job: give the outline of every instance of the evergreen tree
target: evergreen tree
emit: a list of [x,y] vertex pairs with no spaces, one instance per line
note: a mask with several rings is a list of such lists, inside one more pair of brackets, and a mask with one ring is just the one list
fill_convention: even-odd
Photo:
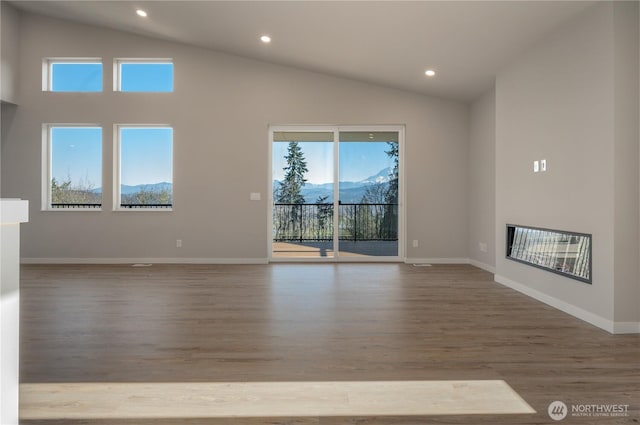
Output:
[[386,239],[393,240],[397,239],[397,232],[398,218],[397,214],[398,194],[399,164],[398,160],[399,152],[399,146],[397,142],[387,142],[389,150],[384,152],[394,161],[394,165],[389,176],[388,188],[385,197],[386,204],[380,232],[381,238]]
[[331,222],[332,224],[333,205],[327,202],[328,196],[319,196],[316,200],[317,209],[316,218],[318,226],[316,232],[316,239],[321,240],[326,239],[330,237],[332,233]]
[[389,176],[389,185],[385,199],[386,203],[391,204],[397,204],[398,200],[398,187],[399,165],[398,161],[399,151],[399,146],[397,142],[387,142],[389,150],[384,152],[394,161],[394,165]]
[[308,170],[306,161],[298,142],[289,142],[287,149],[287,154],[286,158],[287,166],[283,168],[285,172],[284,180],[279,185],[276,201],[278,203],[301,204],[305,202],[304,196],[300,193],[306,182],[305,174]]
[[302,240],[304,231],[302,215],[303,211],[301,204],[305,204],[305,199],[301,192],[306,182],[305,174],[308,170],[306,161],[301,148],[298,142],[289,142],[285,159],[287,164],[283,169],[285,172],[284,179],[280,184],[276,193],[274,193],[275,202],[283,204],[295,204],[288,207],[289,212],[283,216],[286,217],[286,223],[280,223],[279,227],[285,227],[289,238],[293,238]]

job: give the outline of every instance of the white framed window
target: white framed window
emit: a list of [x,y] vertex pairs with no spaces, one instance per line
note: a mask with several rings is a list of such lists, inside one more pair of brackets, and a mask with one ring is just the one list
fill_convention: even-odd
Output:
[[47,58],[43,60],[42,71],[42,90],[56,92],[103,92],[103,67],[101,58]]
[[114,60],[114,91],[129,92],[173,92],[174,80],[174,65],[172,59],[127,59],[122,58]]
[[143,211],[147,210],[166,211],[172,210],[173,204],[173,128],[168,125],[148,125],[116,125],[114,129],[115,142],[114,147],[114,210],[123,211]]
[[98,211],[102,209],[102,128],[98,125],[80,124],[45,124],[42,129],[43,137],[42,162],[42,210],[73,211],[85,210]]

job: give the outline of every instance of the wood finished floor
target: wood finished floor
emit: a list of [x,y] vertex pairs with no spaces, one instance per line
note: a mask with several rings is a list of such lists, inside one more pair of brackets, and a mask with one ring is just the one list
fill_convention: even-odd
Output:
[[554,424],[547,414],[548,403],[559,399],[568,404],[630,404],[628,418],[566,418],[562,424],[632,424],[640,422],[640,335],[612,335],[493,282],[490,274],[472,266],[456,265],[421,267],[399,264],[276,264],[272,265],[156,265],[143,269],[124,265],[92,266],[23,266],[21,282],[21,382],[233,382],[432,380],[504,380],[539,413],[527,415],[500,415],[400,417],[320,417],[216,419],[20,421],[28,425],[97,425],[308,424],[327,425],[350,424]]

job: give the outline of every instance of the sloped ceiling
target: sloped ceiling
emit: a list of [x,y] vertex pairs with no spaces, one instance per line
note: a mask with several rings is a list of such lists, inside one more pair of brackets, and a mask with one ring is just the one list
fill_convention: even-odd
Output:
[[[55,1],[11,1],[15,6],[22,10],[198,46],[275,63],[359,80],[420,93],[464,101],[472,100],[490,88],[498,71],[521,52],[594,3],[590,1],[155,1]],[[268,46],[258,41],[261,34],[269,34],[273,40]],[[432,67],[438,74],[432,78],[426,78],[423,71]],[[141,18],[134,13],[138,7],[146,10],[149,17]]]

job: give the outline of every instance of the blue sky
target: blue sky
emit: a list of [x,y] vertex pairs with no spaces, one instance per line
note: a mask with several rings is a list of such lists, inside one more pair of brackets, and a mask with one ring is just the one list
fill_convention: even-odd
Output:
[[[120,63],[120,75],[121,91],[134,92],[173,92],[173,63]],[[103,92],[103,66],[100,62],[92,63],[80,63],[54,62],[51,66],[51,90],[65,92]]]
[[74,186],[79,185],[97,188],[102,187],[102,129],[98,127],[52,127],[51,132],[52,177],[61,183],[66,181],[70,178]]
[[[382,169],[393,166],[393,160],[384,152],[390,149],[386,142],[340,142],[340,181],[359,181],[376,174]],[[309,170],[306,176],[309,183],[320,184],[333,182],[333,152],[334,144],[330,142],[299,142]],[[273,142],[273,179],[282,180],[284,176],[283,168],[285,167],[288,142]]]
[[173,63],[167,63],[159,64],[153,63],[124,63],[120,65],[121,69],[121,91],[142,92],[169,92],[173,91]]
[[172,148],[173,130],[167,127],[153,128],[121,128],[120,134],[121,146],[121,184],[128,185],[150,184],[162,182],[172,182]]
[[53,63],[51,73],[52,91],[77,92],[98,92],[102,91],[103,84],[102,67],[102,63],[85,63],[81,64],[73,63]]

